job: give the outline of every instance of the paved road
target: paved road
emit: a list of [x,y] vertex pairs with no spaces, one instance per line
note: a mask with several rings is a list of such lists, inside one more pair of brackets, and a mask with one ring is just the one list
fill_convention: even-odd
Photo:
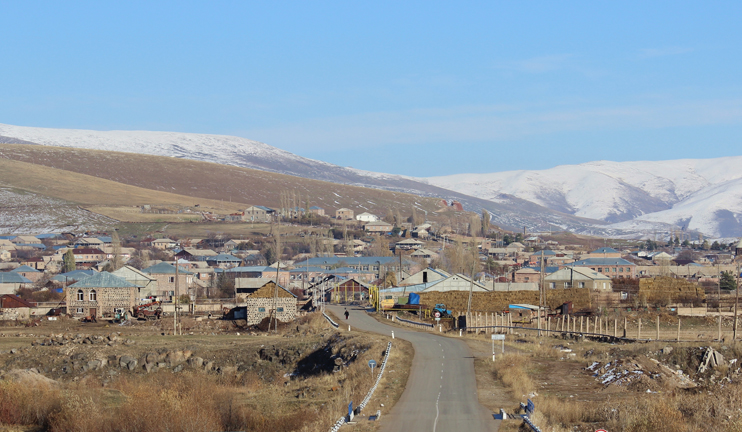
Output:
[[[393,329],[396,337],[402,338],[411,342],[415,350],[411,373],[404,393],[392,410],[382,418],[383,423],[381,430],[385,432],[415,432],[419,431],[446,432],[465,432],[498,431],[499,422],[493,419],[492,412],[479,404],[477,394],[473,361],[473,357],[467,345],[462,341],[425,332],[418,332],[397,327],[392,327],[379,322],[359,309],[349,308],[350,316],[348,321],[342,318],[341,330],[349,324],[354,328],[390,335]],[[327,306],[338,317],[343,317],[344,306]]]

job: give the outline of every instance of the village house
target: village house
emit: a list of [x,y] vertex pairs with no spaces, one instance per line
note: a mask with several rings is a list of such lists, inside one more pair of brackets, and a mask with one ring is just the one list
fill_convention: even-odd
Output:
[[234,280],[235,294],[235,303],[240,304],[245,303],[248,297],[264,286],[269,282],[274,280],[270,278],[237,278]]
[[411,258],[424,260],[429,265],[433,260],[438,259],[439,255],[438,253],[429,250],[424,248],[422,248],[413,252],[410,256]]
[[353,220],[354,218],[354,211],[346,208],[342,208],[337,210],[336,209],[335,215],[336,219],[341,220]]
[[476,281],[472,281],[472,279],[462,274],[455,274],[447,277],[431,284],[420,292],[446,292],[463,291],[484,292],[489,292],[489,288]]
[[14,244],[18,245],[19,244],[34,244],[39,243],[39,239],[34,236],[26,235],[18,235],[9,240]]
[[397,242],[395,245],[395,249],[404,250],[416,250],[422,248],[425,244],[421,241],[410,238]]
[[312,214],[314,214],[320,216],[325,216],[325,211],[323,208],[316,206],[311,206],[309,209],[309,213]]
[[79,239],[74,243],[73,247],[76,248],[101,249],[105,246],[105,242],[99,238],[93,237],[85,237]]
[[0,296],[0,320],[28,320],[31,316],[31,311],[36,307],[33,304],[13,294],[4,294]]
[[216,267],[224,269],[238,267],[242,264],[242,260],[232,255],[223,253],[215,256],[211,256],[206,258],[207,264],[212,267]]
[[0,272],[0,294],[15,294],[20,287],[30,286],[33,282],[26,278],[20,274],[12,272]]
[[119,269],[111,273],[116,276],[121,277],[137,287],[137,298],[140,302],[145,299],[158,296],[158,288],[157,279],[147,274],[142,271],[130,266],[124,266]]
[[549,289],[566,288],[587,288],[595,290],[601,290],[608,291],[612,290],[612,282],[611,278],[602,273],[599,273],[589,268],[583,267],[566,267],[544,277],[544,281]]
[[137,303],[137,287],[125,279],[106,272],[101,272],[81,280],[67,287],[66,294],[67,313],[74,317],[84,317],[88,316],[97,318],[108,317],[113,317],[118,313],[122,314],[131,310]]
[[[564,265],[567,267],[587,267],[599,273],[602,273],[611,278],[636,278],[636,266],[635,264],[620,257],[620,253],[612,248],[601,248],[587,255],[589,257]],[[603,257],[604,253],[607,257]],[[608,256],[609,254],[614,256]]]
[[[370,257],[316,257],[294,264],[294,268],[301,268],[309,266],[314,266],[322,268],[331,272],[334,268],[343,267],[348,267],[365,272],[369,271],[374,274],[375,279],[379,279],[384,274],[388,271],[399,273],[400,269],[400,257],[386,257],[372,256]],[[415,265],[416,263],[403,258],[401,265],[403,271],[409,271],[411,266]]]
[[375,222],[379,220],[379,217],[373,214],[366,212],[361,213],[355,216],[355,219],[362,222]]
[[272,221],[275,216],[276,212],[272,209],[264,206],[249,206],[244,212],[244,220],[248,222],[253,222],[266,223]]
[[513,274],[513,282],[518,283],[522,283],[533,282],[540,283],[540,271],[529,267],[525,267],[518,270]]
[[368,270],[359,270],[349,267],[341,267],[327,271],[327,274],[333,275],[342,278],[353,278],[365,282],[370,282],[376,279],[374,271]]
[[191,247],[186,247],[179,251],[175,254],[175,258],[180,260],[195,261],[207,261],[209,257],[214,257],[218,255],[218,253],[210,249],[199,249]]
[[3,248],[0,248],[0,262],[6,262],[11,260],[12,259],[12,255],[11,251],[8,250]]
[[263,278],[275,280],[278,273],[278,283],[283,286],[288,286],[290,281],[290,272],[282,267],[278,272],[276,268],[268,266],[253,266],[251,267],[237,267],[223,270],[225,275],[231,279],[242,278]]
[[325,292],[326,297],[326,301],[337,303],[353,301],[361,301],[368,298],[369,292],[369,286],[363,281],[353,278],[349,278],[341,281]]
[[431,282],[435,282],[446,278],[452,275],[441,269],[435,269],[428,267],[417,272],[397,284],[400,286],[405,286],[421,284],[425,284]]
[[269,280],[244,298],[244,302],[246,309],[246,317],[247,325],[254,325],[258,324],[266,318],[274,315],[278,321],[286,323],[296,319],[297,313],[297,297],[287,289],[280,285],[276,286],[275,281]]
[[174,240],[167,238],[156,239],[151,241],[151,246],[156,249],[161,250],[166,250],[173,249],[178,244]]
[[30,267],[34,269],[42,271],[46,269],[46,261],[41,257],[30,257],[20,261],[20,264]]
[[43,277],[44,273],[26,265],[22,265],[10,271],[13,273],[16,273],[28,279],[32,282],[36,282]]
[[91,248],[76,248],[72,249],[75,260],[76,265],[79,267],[91,267],[106,259],[106,253],[99,249]]
[[390,233],[393,229],[393,225],[383,221],[379,221],[375,222],[369,222],[364,225],[364,231],[374,234],[385,234]]
[[157,280],[157,297],[161,300],[168,300],[172,301],[174,296],[186,294],[190,294],[190,290],[193,280],[193,273],[180,266],[179,266],[177,278],[177,294],[176,291],[176,269],[174,265],[164,262],[142,269],[142,272]]

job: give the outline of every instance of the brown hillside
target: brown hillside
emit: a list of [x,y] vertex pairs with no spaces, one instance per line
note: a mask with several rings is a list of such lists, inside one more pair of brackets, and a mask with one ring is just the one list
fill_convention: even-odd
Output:
[[334,210],[343,207],[354,209],[358,213],[366,210],[383,215],[389,209],[397,209],[403,214],[410,214],[413,206],[428,212],[436,211],[438,200],[402,193],[331,183],[250,169],[175,158],[127,153],[18,144],[0,144],[0,159],[14,160],[92,176],[131,186],[199,198],[280,207],[282,192],[293,191],[302,199],[296,205],[304,207],[308,196],[311,205],[323,207],[328,215],[334,215]]
[[[61,199],[87,207],[98,206],[112,207],[117,206],[138,206],[146,204],[181,207],[194,205],[194,198],[176,194],[137,187],[91,176],[29,163],[0,158],[0,185],[8,186],[36,193],[44,196]],[[243,206],[239,203],[224,203],[215,200],[199,199],[198,202],[203,210],[224,211],[234,211]]]

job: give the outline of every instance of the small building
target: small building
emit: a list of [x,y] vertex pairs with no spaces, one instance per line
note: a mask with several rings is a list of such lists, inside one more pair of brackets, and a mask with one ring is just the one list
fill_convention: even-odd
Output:
[[376,222],[369,222],[364,225],[364,229],[366,232],[380,234],[385,234],[390,233],[393,229],[393,225],[383,221],[378,221]]
[[343,220],[353,220],[354,218],[354,211],[346,208],[342,208],[337,210],[336,209],[335,215],[336,219]]
[[355,219],[362,222],[375,222],[379,220],[379,217],[373,214],[367,212],[363,212],[363,213],[356,215]]
[[483,285],[462,274],[456,274],[440,280],[441,281],[436,282],[421,292],[445,292],[468,291],[470,290],[474,292],[489,292],[490,290]]
[[278,281],[281,286],[288,286],[290,281],[290,272],[282,267],[279,271],[275,267],[267,266],[245,266],[243,267],[236,267],[224,270],[216,270],[219,271],[224,271],[225,276],[232,279],[243,278],[262,278],[274,280],[278,277]]
[[338,302],[361,301],[368,298],[369,294],[369,285],[364,282],[354,277],[340,282],[330,289],[326,291],[327,301],[338,303]]
[[[176,269],[174,265],[164,262],[162,262],[153,266],[143,269],[142,272],[157,280],[157,297],[161,300],[172,300],[176,293]],[[178,295],[188,294],[193,281],[193,273],[179,265],[177,280]]]
[[421,241],[410,238],[397,242],[395,245],[395,249],[404,250],[416,250],[422,248],[425,244]]
[[199,249],[191,247],[186,247],[181,250],[176,252],[175,255],[176,259],[182,260],[193,261],[207,261],[211,257],[217,256],[219,254],[213,250],[209,249]]
[[571,288],[585,288],[608,291],[612,290],[612,279],[603,273],[599,273],[587,267],[566,267],[546,276],[544,280],[547,287],[553,289],[562,288],[566,289]]
[[20,264],[30,267],[36,270],[43,271],[46,269],[46,261],[41,257],[30,257],[21,261]]
[[242,264],[242,260],[230,254],[226,254],[222,253],[215,256],[207,257],[206,261],[209,266],[214,267],[225,269],[237,267]]
[[285,323],[293,321],[297,315],[297,297],[287,289],[280,285],[277,286],[274,281],[270,280],[248,295],[245,300],[246,306],[246,315],[247,325],[255,325],[260,323],[264,319],[273,315],[274,307],[276,312],[275,315],[278,320]]
[[599,273],[602,273],[611,278],[636,278],[636,265],[633,263],[622,258],[587,258],[565,265],[568,267],[587,267]]
[[106,253],[99,249],[95,248],[76,248],[72,249],[75,260],[76,265],[79,267],[84,267],[88,268],[92,267],[102,261],[106,259]]
[[36,282],[43,277],[44,273],[31,267],[27,265],[22,265],[11,271],[11,272],[19,274],[28,279],[32,282]]
[[31,311],[35,306],[27,301],[13,294],[4,294],[0,296],[0,320],[20,320],[29,319],[31,315]]
[[151,246],[156,249],[163,250],[173,249],[177,244],[174,240],[167,238],[159,238],[161,239],[156,239],[151,241]]
[[439,254],[424,248],[422,248],[414,251],[410,256],[411,258],[416,259],[421,259],[425,261],[429,264],[434,260],[439,258]]
[[325,216],[325,211],[323,208],[316,206],[311,206],[309,209],[309,213],[312,214],[314,214],[320,216]]
[[133,267],[126,265],[111,273],[116,276],[121,277],[137,287],[137,297],[139,301],[152,297],[156,297],[158,294],[158,288],[157,279]]
[[408,286],[412,285],[425,284],[431,282],[435,282],[446,278],[452,276],[443,270],[439,269],[435,269],[428,267],[413,274],[397,284],[400,286]]
[[244,212],[244,221],[249,222],[255,222],[264,223],[272,221],[276,214],[276,211],[270,208],[263,206],[255,206],[255,205],[247,208]]
[[106,272],[101,272],[80,281],[67,287],[66,292],[67,313],[74,317],[84,317],[88,316],[97,318],[108,317],[113,317],[118,313],[123,313],[131,310],[137,303],[137,287],[125,279]]
[[27,285],[31,285],[33,282],[20,274],[12,272],[0,272],[0,295],[5,294],[15,294],[19,288],[25,287]]

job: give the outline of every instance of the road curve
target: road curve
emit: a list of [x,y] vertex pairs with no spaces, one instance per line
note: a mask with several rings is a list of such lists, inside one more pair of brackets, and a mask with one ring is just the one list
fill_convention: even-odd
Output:
[[382,419],[381,432],[414,432],[421,431],[444,432],[459,431],[464,432],[497,431],[500,421],[494,420],[492,412],[479,404],[478,400],[473,361],[473,356],[466,343],[457,339],[439,336],[434,333],[420,332],[386,325],[369,316],[362,309],[348,308],[351,317],[346,321],[343,315],[345,308],[341,306],[327,306],[337,317],[341,317],[340,330],[347,329],[348,324],[353,328],[389,335],[394,331],[396,337],[410,341],[416,351],[406,388],[397,404]]

